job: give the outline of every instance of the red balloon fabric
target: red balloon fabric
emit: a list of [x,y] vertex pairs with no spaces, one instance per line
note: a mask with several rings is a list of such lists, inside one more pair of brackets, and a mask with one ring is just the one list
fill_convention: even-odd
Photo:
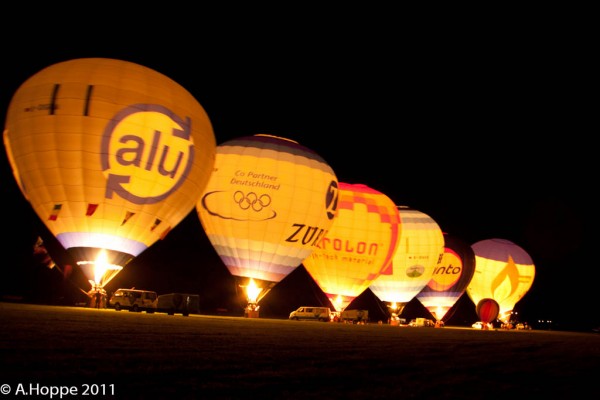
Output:
[[498,316],[500,307],[497,301],[491,298],[484,298],[478,302],[476,308],[476,312],[481,322],[489,323],[495,320]]

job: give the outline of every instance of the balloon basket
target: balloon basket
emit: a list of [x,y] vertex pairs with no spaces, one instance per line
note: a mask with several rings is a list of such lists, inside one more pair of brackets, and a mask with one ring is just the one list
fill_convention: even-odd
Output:
[[244,312],[246,318],[259,318],[259,310],[260,306],[259,306],[255,303],[250,303],[246,306],[245,310],[245,314]]

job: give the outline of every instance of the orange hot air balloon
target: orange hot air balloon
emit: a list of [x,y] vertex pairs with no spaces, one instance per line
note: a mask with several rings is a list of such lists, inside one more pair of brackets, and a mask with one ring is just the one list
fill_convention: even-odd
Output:
[[479,301],[476,306],[476,313],[482,323],[486,326],[496,320],[499,314],[500,307],[497,301],[493,299],[489,298],[484,298]]
[[529,254],[519,246],[508,240],[495,238],[479,241],[471,246],[475,255],[475,272],[466,290],[468,295],[476,306],[483,298],[491,298],[499,304],[499,314],[498,319],[505,323],[509,322],[511,314],[515,305],[528,291],[532,286],[535,275],[535,266]]
[[337,311],[345,309],[351,301],[367,289],[372,282],[391,261],[398,244],[401,227],[398,209],[388,196],[363,184],[339,183],[339,193],[338,213],[330,229],[320,241],[317,248],[303,263],[306,269],[325,294],[326,294]]
[[310,255],[333,222],[337,208],[338,182],[335,173],[322,157],[296,142],[282,137],[259,134],[235,139],[218,145],[214,171],[204,193],[196,208],[201,222],[208,238],[228,270],[247,288],[248,306],[253,309],[272,287],[286,277]]
[[439,321],[449,318],[448,313],[464,293],[473,276],[475,268],[475,256],[471,247],[460,239],[450,234],[444,233],[444,253],[441,260],[435,268],[433,272],[432,278],[424,288],[418,293],[416,297],[423,306]]
[[84,58],[57,63],[38,72],[23,83],[14,94],[8,110],[4,135],[4,143],[15,178],[23,194],[50,231],[75,260],[94,288],[101,288],[132,259],[163,237],[192,211],[210,176],[214,161],[216,143],[211,124],[205,111],[189,92],[168,77],[141,65],[125,61],[101,58]]
[[398,246],[393,256],[392,262],[387,268],[383,269],[380,275],[370,284],[369,289],[382,301],[389,302],[388,306],[393,317],[401,314],[404,308],[427,284],[431,279],[435,268],[444,253],[444,240],[442,231],[436,222],[428,215],[420,211],[404,206],[398,206],[402,228]]

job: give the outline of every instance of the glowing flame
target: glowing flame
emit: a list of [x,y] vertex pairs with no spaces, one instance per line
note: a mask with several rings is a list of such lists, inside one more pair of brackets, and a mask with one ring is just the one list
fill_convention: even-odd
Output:
[[109,268],[109,264],[107,255],[105,250],[103,248],[99,253],[96,259],[94,267],[94,282],[99,285],[106,272]]
[[262,288],[258,287],[252,278],[251,277],[249,283],[246,288],[246,292],[249,304],[250,303],[256,303],[258,297],[262,290]]
[[444,317],[448,310],[448,308],[446,307],[438,306],[434,312],[434,316],[439,322]]
[[338,295],[334,302],[334,305],[338,311],[341,310],[343,303],[343,299],[341,295]]
[[98,254],[96,260],[92,261],[80,261],[77,263],[90,283],[93,289],[98,288],[102,288],[120,272],[124,268],[121,266],[109,263],[108,254],[103,248]]

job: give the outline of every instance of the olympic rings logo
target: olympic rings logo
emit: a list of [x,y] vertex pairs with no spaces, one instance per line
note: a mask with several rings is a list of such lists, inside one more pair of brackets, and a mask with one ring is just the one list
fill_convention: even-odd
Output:
[[271,198],[269,195],[265,194],[258,196],[255,192],[251,192],[245,195],[242,191],[236,191],[233,196],[234,201],[237,203],[242,210],[247,210],[251,208],[257,212],[261,211],[263,208],[268,207],[271,203]]

